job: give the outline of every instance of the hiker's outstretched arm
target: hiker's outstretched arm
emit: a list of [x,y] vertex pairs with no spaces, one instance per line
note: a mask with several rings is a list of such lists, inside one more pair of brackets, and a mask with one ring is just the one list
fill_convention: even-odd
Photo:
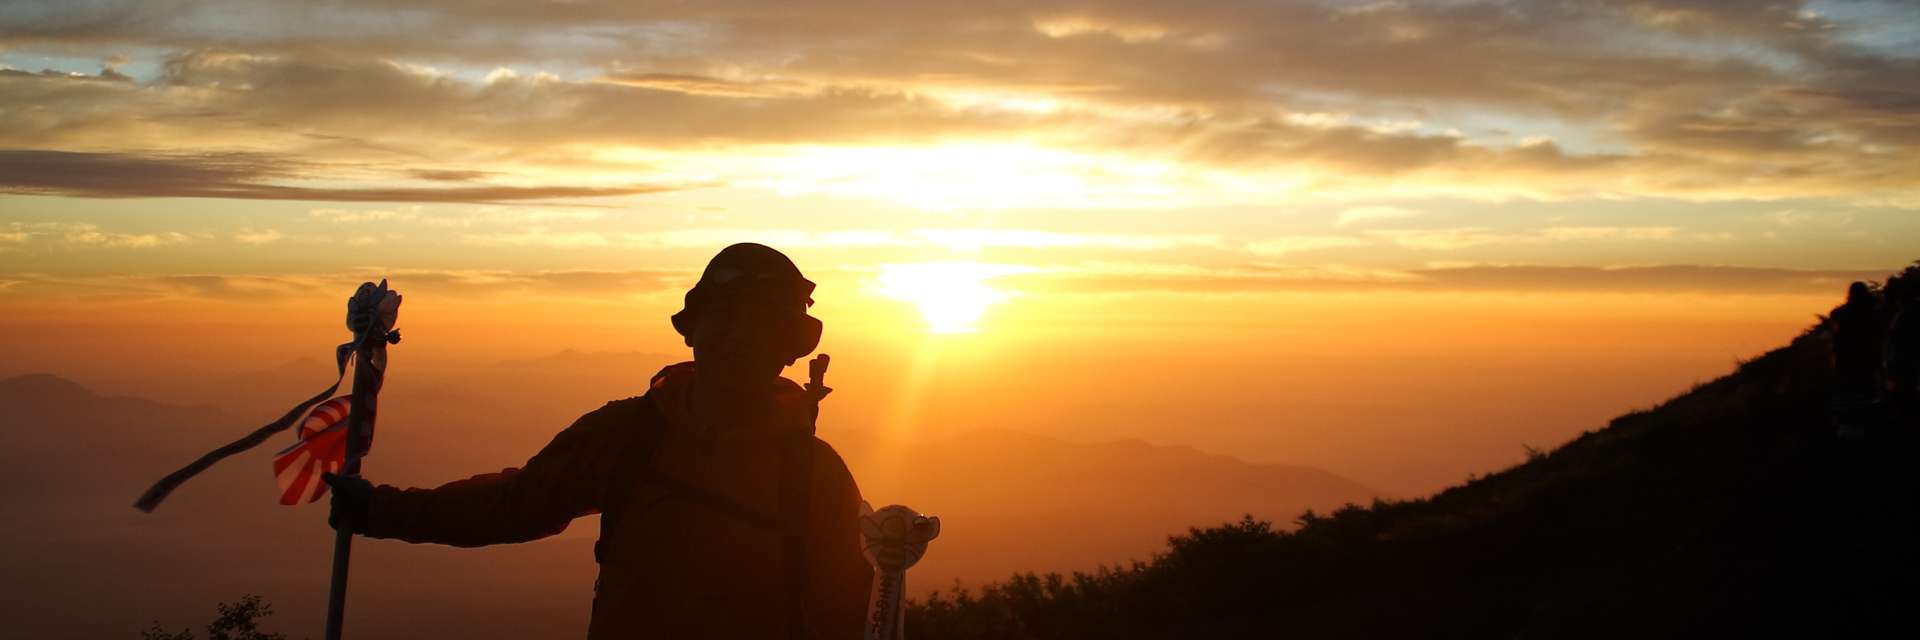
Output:
[[367,537],[396,539],[416,543],[434,543],[465,547],[525,542],[555,535],[565,530],[572,519],[597,512],[610,473],[633,426],[633,416],[615,403],[579,418],[522,467],[448,483],[433,489],[401,489],[385,485],[375,488],[368,506]]

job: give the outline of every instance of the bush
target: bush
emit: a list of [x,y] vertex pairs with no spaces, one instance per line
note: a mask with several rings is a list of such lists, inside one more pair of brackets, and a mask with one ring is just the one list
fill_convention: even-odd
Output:
[[[258,595],[246,595],[234,604],[220,603],[216,606],[220,617],[206,626],[207,640],[286,640],[285,634],[261,632],[257,627],[256,619],[273,615],[271,604],[265,602]],[[143,640],[196,640],[190,629],[183,629],[177,633],[167,633],[156,620],[154,627],[142,633]]]

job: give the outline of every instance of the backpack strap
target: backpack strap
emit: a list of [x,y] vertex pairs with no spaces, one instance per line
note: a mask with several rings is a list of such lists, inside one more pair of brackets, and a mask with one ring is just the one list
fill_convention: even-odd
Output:
[[639,404],[639,418],[632,434],[623,449],[606,487],[602,502],[601,533],[593,548],[595,563],[604,563],[607,551],[606,541],[615,524],[625,512],[624,506],[644,475],[652,471],[652,461],[665,435],[667,422],[650,396],[642,396],[636,400]]
[[809,429],[807,433],[794,438],[782,447],[781,476],[779,492],[779,520],[783,554],[783,571],[790,612],[790,639],[799,640],[812,637],[806,625],[805,607],[809,573],[808,556],[812,490],[811,482],[814,457],[814,437]]

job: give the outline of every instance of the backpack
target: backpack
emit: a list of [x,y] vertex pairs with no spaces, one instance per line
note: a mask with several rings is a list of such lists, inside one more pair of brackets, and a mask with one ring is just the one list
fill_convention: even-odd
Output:
[[638,398],[640,416],[635,432],[622,451],[604,494],[600,538],[593,547],[596,563],[604,563],[608,553],[607,536],[624,513],[624,507],[633,490],[643,483],[656,485],[668,491],[668,498],[693,502],[780,536],[782,543],[782,571],[791,613],[789,636],[797,640],[809,637],[805,624],[804,602],[808,576],[807,547],[811,510],[811,487],[814,437],[812,428],[800,433],[781,445],[778,513],[770,516],[732,499],[659,472],[653,468],[653,460],[665,435],[668,422],[649,395]]

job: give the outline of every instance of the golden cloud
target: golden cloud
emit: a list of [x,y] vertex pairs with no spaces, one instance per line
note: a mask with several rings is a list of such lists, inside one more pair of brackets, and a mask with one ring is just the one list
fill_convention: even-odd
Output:
[[[1502,198],[1680,197],[1689,199],[1842,198],[1904,206],[1920,199],[1920,159],[1905,150],[1920,142],[1920,56],[1849,38],[1845,23],[1802,15],[1793,3],[1675,2],[1596,3],[1574,12],[1550,3],[1346,3],[1201,0],[1199,4],[1038,2],[1014,8],[957,3],[872,10],[842,3],[806,1],[709,5],[494,3],[482,12],[448,0],[409,3],[405,11],[374,2],[260,8],[235,0],[211,0],[208,7],[271,12],[282,19],[222,30],[134,2],[107,1],[86,21],[57,7],[19,14],[4,26],[13,50],[166,50],[160,73],[137,79],[10,70],[0,73],[0,146],[35,153],[119,153],[90,162],[68,161],[4,186],[11,193],[421,202],[494,202],[636,194],[701,185],[572,183],[561,176],[611,177],[661,169],[582,157],[582,150],[620,148],[655,151],[689,172],[743,185],[751,178],[726,173],[727,159],[826,147],[934,148],[958,142],[1018,144],[1090,157],[1163,162],[1174,169],[1145,183],[1210,198],[1344,196],[1370,192]],[[169,188],[165,179],[118,187],[84,177],[103,164],[197,178]],[[197,170],[132,165],[162,155],[199,156]],[[295,185],[291,178],[347,180],[348,189]],[[393,186],[397,178],[461,185]],[[215,156],[254,166],[204,167]]]

